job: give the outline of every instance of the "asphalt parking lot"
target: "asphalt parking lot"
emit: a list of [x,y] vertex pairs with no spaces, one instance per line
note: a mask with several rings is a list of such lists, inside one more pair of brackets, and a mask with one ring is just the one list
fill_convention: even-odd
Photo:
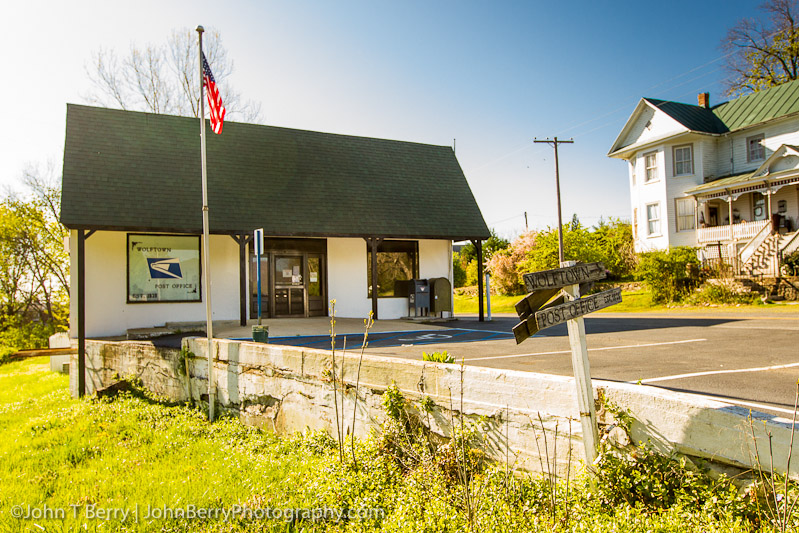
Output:
[[[711,396],[757,410],[788,416],[793,413],[799,373],[799,307],[796,313],[772,313],[761,309],[739,312],[710,311],[706,313],[597,313],[586,317],[587,343],[593,379],[630,382]],[[424,343],[408,345],[398,343],[388,346],[370,342],[367,353],[421,360],[423,352],[446,350],[464,364],[572,376],[570,349],[566,324],[547,329],[517,346],[509,333],[518,320],[514,317],[504,316],[482,323],[473,318],[462,318],[443,327],[441,333],[447,335],[455,331],[479,331],[497,334],[487,338],[474,333],[461,336],[461,340],[475,340],[456,344],[430,335]]]

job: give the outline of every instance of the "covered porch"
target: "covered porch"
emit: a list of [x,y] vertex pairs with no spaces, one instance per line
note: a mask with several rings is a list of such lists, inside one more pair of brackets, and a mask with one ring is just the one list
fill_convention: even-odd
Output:
[[730,265],[737,274],[745,274],[753,269],[753,262],[759,263],[761,269],[778,276],[780,256],[796,245],[796,231],[799,224],[799,148],[784,145],[776,151],[755,171],[718,179],[688,190],[686,194],[693,197],[696,205],[695,214],[696,240],[703,262],[714,261]]

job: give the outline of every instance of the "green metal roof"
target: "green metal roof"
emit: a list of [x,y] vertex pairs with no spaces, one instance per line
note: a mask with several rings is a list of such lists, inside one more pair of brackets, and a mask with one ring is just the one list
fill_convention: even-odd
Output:
[[799,112],[799,79],[737,98],[728,102],[713,107],[713,113],[732,131],[740,129],[783,116]]
[[755,173],[751,172],[745,172],[747,173],[738,174],[714,180],[684,191],[686,195],[690,195],[710,190],[729,188],[741,184],[749,182]]
[[[208,127],[207,150],[210,228],[212,233],[235,233],[263,227],[268,235],[299,236],[370,236],[455,239],[488,238],[490,233],[451,147],[314,132],[226,121],[222,135],[214,135]],[[197,119],[108,109],[69,104],[67,108],[67,126],[64,159],[61,222],[70,228],[200,233],[201,229],[201,184],[199,124]]]

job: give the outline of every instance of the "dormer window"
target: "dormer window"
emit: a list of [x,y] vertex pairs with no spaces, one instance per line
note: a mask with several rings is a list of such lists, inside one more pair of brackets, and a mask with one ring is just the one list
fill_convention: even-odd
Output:
[[763,161],[765,158],[764,133],[746,138],[747,150],[747,162]]
[[694,173],[693,168],[692,145],[677,146],[673,148],[674,174],[676,176],[690,175]]

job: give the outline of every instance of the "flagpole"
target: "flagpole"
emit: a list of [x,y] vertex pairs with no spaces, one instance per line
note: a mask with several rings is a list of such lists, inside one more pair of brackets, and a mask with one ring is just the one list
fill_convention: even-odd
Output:
[[198,33],[199,51],[198,57],[199,65],[200,95],[199,101],[200,111],[199,115],[200,119],[201,153],[202,184],[203,250],[203,291],[206,303],[208,378],[209,420],[213,422],[216,397],[214,381],[213,332],[212,321],[210,276],[209,227],[207,183],[206,151],[205,118],[203,86],[204,74],[203,69],[202,38],[204,30],[203,26],[198,25],[196,29]]

